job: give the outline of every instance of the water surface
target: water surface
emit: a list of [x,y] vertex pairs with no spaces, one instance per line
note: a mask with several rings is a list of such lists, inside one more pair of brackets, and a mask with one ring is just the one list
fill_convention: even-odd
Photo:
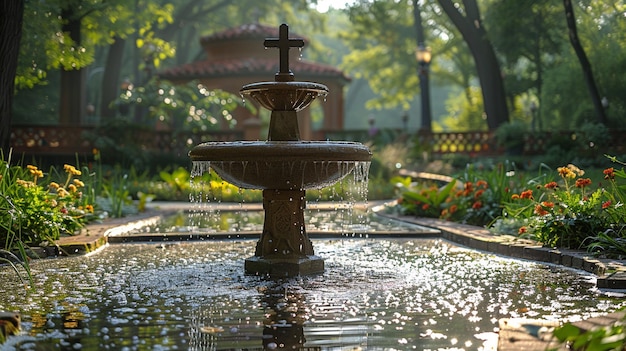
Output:
[[499,318],[522,317],[576,320],[615,310],[625,304],[621,299],[605,296],[596,289],[592,276],[578,271],[495,256],[453,246],[446,241],[421,239],[335,239],[314,241],[316,254],[326,259],[326,271],[323,275],[274,281],[244,274],[243,259],[253,255],[255,240],[112,245],[92,255],[32,262],[35,290],[25,290],[8,267],[0,267],[0,310],[17,310],[23,314],[23,334],[10,339],[5,348],[9,350],[108,350],[259,350],[311,348],[322,350],[464,350],[493,349]]

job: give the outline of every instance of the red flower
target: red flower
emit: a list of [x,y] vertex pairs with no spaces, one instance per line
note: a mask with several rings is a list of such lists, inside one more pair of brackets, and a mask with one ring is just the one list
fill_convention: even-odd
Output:
[[426,211],[427,210],[429,209],[430,205],[426,203],[422,205],[422,210]]
[[544,188],[549,189],[554,189],[558,188],[558,184],[554,181],[551,181],[553,182],[550,182],[544,185]]
[[482,203],[479,201],[477,201],[473,203],[472,208],[475,209],[480,209],[482,207]]
[[615,176],[614,172],[614,168],[612,167],[610,168],[608,168],[603,171],[604,177],[604,179],[613,180],[614,180]]
[[602,205],[602,209],[608,209],[606,208],[610,207],[611,203],[610,199],[609,201],[603,202]]
[[530,189],[525,191],[520,194],[520,198],[525,199],[533,199],[533,191]]
[[538,204],[535,206],[534,213],[540,216],[544,216],[549,214],[549,212],[545,210],[543,206],[540,204]]
[[578,178],[576,181],[575,186],[579,188],[583,188],[587,186],[591,185],[592,182],[591,179],[587,178]]

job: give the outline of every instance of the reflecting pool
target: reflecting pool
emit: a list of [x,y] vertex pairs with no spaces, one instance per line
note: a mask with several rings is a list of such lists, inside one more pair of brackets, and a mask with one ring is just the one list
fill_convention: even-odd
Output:
[[23,314],[23,333],[4,344],[6,350],[272,350],[276,349],[343,350],[494,350],[499,318],[520,317],[575,320],[614,310],[625,305],[621,299],[604,295],[595,288],[593,277],[585,273],[547,265],[505,258],[457,247],[439,239],[315,239],[316,254],[325,258],[326,270],[322,275],[275,280],[244,274],[243,261],[254,253],[255,240],[227,240],[140,244],[115,244],[91,255],[31,262],[35,289],[26,291],[9,267],[0,267],[0,310],[17,310]]

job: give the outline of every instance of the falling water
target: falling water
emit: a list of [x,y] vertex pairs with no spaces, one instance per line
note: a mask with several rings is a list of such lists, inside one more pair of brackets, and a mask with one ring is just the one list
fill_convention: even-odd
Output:
[[[321,203],[324,187],[331,187],[325,192],[331,194],[329,199],[331,203],[324,208],[338,211],[343,215],[339,219],[342,224],[342,230],[348,232],[367,224],[367,210],[368,178],[370,162],[364,161],[292,161],[270,162],[260,161],[194,161],[192,165],[190,202],[197,205],[194,211],[199,215],[206,215],[219,217],[223,202],[223,189],[227,187],[226,183],[222,181],[222,187],[216,187],[206,183],[204,176],[213,169],[222,170],[228,174],[238,174],[241,180],[262,178],[273,167],[279,167],[281,176],[287,179],[285,188],[300,189],[307,188],[312,181],[319,185],[309,188],[310,192],[318,192],[317,203]],[[243,192],[240,190],[238,210],[245,211],[252,206],[243,206],[244,201]],[[355,216],[354,208],[361,209]],[[323,179],[332,179],[323,183]],[[339,180],[337,185],[332,184]],[[259,210],[253,206],[253,210]]]

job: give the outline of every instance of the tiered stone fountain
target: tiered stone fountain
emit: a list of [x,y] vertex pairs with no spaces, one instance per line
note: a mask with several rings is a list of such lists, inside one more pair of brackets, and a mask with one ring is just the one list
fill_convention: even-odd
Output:
[[293,47],[304,47],[304,40],[289,38],[287,24],[281,24],[278,38],[267,38],[263,44],[267,47],[276,47],[280,50],[279,69],[273,82],[262,82],[245,85],[241,90],[241,94],[252,98],[265,108],[272,111],[267,141],[208,142],[195,146],[189,153],[197,173],[211,168],[226,181],[241,188],[263,189],[263,206],[265,213],[263,232],[256,246],[255,255],[245,261],[246,273],[279,277],[320,273],[324,271],[324,260],[315,254],[313,246],[306,232],[304,216],[306,189],[319,188],[333,184],[352,172],[361,172],[365,181],[367,177],[367,168],[372,154],[366,146],[356,142],[300,141],[297,112],[307,108],[314,99],[327,96],[328,89],[325,85],[309,82],[297,82],[289,68],[289,50]]

